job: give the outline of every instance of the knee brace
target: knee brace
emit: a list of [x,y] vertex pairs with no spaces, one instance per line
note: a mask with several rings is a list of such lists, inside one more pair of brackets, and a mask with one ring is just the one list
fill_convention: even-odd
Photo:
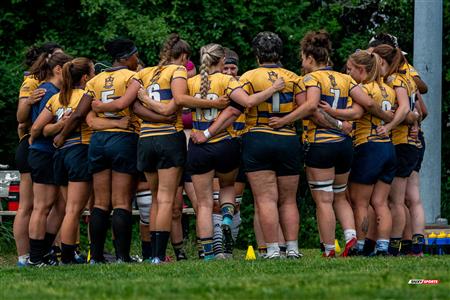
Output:
[[140,222],[143,224],[148,225],[149,223],[151,204],[152,206],[152,193],[149,191],[142,191],[136,193],[136,202],[139,210],[140,218]]
[[311,191],[316,191],[333,192],[333,180],[327,180],[323,181],[308,181]]
[[345,192],[347,188],[347,184],[342,184],[338,185],[333,185],[333,191],[334,193],[338,193]]

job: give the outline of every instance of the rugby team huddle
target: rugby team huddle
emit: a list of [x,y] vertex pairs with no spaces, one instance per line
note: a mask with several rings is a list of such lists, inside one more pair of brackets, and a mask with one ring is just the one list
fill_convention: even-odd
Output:
[[[409,65],[394,36],[382,33],[371,39],[367,50],[357,50],[349,56],[343,73],[332,69],[332,49],[329,34],[322,30],[307,33],[300,43],[301,77],[281,66],[283,42],[276,33],[262,31],[251,40],[258,67],[238,76],[238,54],[218,44],[209,44],[201,47],[199,75],[189,58],[192,54],[189,44],[177,34],[171,34],[161,49],[159,65],[145,68],[138,58],[138,49],[131,40],[119,38],[106,43],[105,48],[112,60],[112,66],[97,71],[92,60],[84,57],[71,58],[58,44],[50,43],[29,50],[26,63],[29,67],[20,90],[17,115],[20,140],[16,155],[17,165],[21,174],[19,210],[13,226],[20,266],[39,266],[87,262],[78,252],[80,215],[87,206],[90,210],[89,227],[90,253],[89,264],[105,263],[104,245],[111,226],[116,259],[120,262],[132,262],[130,247],[132,239],[132,198],[136,200],[140,214],[140,230],[143,260],[156,265],[167,261],[166,249],[170,238],[177,260],[186,259],[181,221],[184,189],[195,211],[198,257],[205,260],[231,258],[240,223],[239,207],[246,181],[253,195],[255,209],[254,228],[260,254],[267,259],[301,259],[298,244],[300,218],[296,200],[300,172],[304,165],[311,193],[316,205],[316,214],[323,257],[335,257],[336,219],[344,230],[346,244],[341,256],[362,255],[423,255],[424,235],[424,213],[419,194],[419,172],[425,146],[420,126],[427,113],[421,94],[426,93],[427,87],[413,67]],[[59,233],[61,257],[55,257],[55,239]],[[296,120],[302,121],[302,136],[297,135]]]

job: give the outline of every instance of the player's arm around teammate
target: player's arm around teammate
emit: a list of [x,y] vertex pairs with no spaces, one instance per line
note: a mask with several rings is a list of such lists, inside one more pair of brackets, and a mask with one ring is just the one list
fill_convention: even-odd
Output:
[[37,103],[33,104],[31,109],[33,125],[31,129],[30,148],[28,159],[31,169],[31,175],[33,182],[33,211],[30,218],[29,230],[30,242],[30,264],[35,265],[40,265],[44,263],[51,263],[47,255],[60,226],[64,213],[61,211],[58,220],[54,220],[52,228],[47,227],[47,218],[51,210],[58,198],[59,190],[55,184],[54,172],[52,167],[53,163],[53,155],[55,150],[50,139],[41,136],[43,124],[39,119],[41,111],[45,110],[45,105],[54,94],[58,93],[62,83],[62,68],[63,64],[72,58],[63,53],[48,54],[44,53],[39,58],[32,67],[31,74],[35,75],[39,81],[46,81],[38,87],[45,88],[46,92],[42,99]]
[[389,123],[377,128],[378,134],[385,135],[392,129],[392,140],[395,146],[397,159],[397,167],[395,177],[392,183],[389,198],[389,203],[392,215],[392,224],[391,237],[389,247],[389,253],[396,256],[399,252],[401,237],[406,224],[405,203],[405,196],[408,178],[412,173],[418,162],[419,154],[416,142],[416,137],[412,137],[411,125],[404,123],[408,118],[408,123],[416,123],[419,117],[418,113],[414,112],[415,106],[415,96],[417,87],[413,79],[407,72],[403,73],[400,69],[406,62],[401,50],[388,45],[379,45],[373,49],[373,53],[378,54],[381,58],[381,63],[386,83],[395,90],[398,106],[395,112],[394,119]]

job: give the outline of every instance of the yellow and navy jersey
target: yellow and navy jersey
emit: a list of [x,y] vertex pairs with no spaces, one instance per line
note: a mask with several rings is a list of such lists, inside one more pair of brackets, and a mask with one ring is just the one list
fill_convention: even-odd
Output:
[[[403,88],[406,90],[409,100],[409,107],[412,112],[415,107],[416,96],[417,90],[417,86],[414,81],[413,77],[412,77],[407,70],[406,73],[395,73],[391,75],[387,78],[386,82],[389,86],[395,90],[397,88]],[[404,124],[400,124],[392,130],[392,141],[394,145],[403,144],[407,144],[416,145],[416,141],[415,138],[411,137],[411,133],[410,126]]]
[[236,136],[240,136],[244,134],[246,131],[245,132],[246,126],[246,116],[245,111],[244,113],[240,113],[242,114],[233,122],[233,131],[235,132]]
[[404,63],[401,67],[400,65],[399,72],[402,73],[409,73],[410,76],[415,77],[420,77],[419,73],[417,71],[412,65],[408,63]]
[[[339,72],[334,71],[329,67],[328,67],[309,73],[304,76],[303,81],[306,89],[313,87],[318,87],[320,90],[320,100],[328,103],[333,108],[342,109],[351,108],[352,104],[352,100],[350,96],[351,91],[357,84],[350,76]],[[304,123],[305,137],[306,141],[310,143],[332,143],[342,141],[349,136],[336,129],[324,128],[307,119]]]
[[[79,104],[81,99],[85,93],[83,89],[77,88],[73,89],[71,97],[69,103],[65,106],[60,103],[59,99],[60,93],[53,95],[49,100],[46,105],[46,109],[50,111],[54,117],[53,123],[57,122],[65,115],[63,114],[75,111]],[[62,148],[64,148],[79,144],[89,144],[92,133],[92,131],[85,121],[79,125],[79,127],[72,132],[66,140]]]
[[[88,82],[85,88],[85,93],[92,97],[95,100],[99,100],[105,103],[109,103],[119,98],[124,95],[131,79],[136,73],[123,66],[119,67],[115,67],[109,68],[97,75]],[[104,130],[102,131],[115,132],[124,132],[135,133],[138,126],[138,117],[134,115],[131,109],[128,107],[118,112],[112,112],[98,113],[97,115],[104,118],[119,119],[126,116],[131,118],[132,122],[131,121],[132,126],[128,129],[113,128]]]
[[[361,119],[355,121],[353,135],[354,145],[357,146],[367,142],[391,142],[390,137],[382,137],[378,135],[376,130],[378,126],[383,125],[384,121],[368,112],[365,112]],[[394,90],[384,83],[371,82],[369,83],[360,85],[364,92],[370,96],[376,104],[380,106],[385,111],[391,111],[394,107],[396,103],[396,95]]]
[[19,94],[19,98],[28,98],[35,89],[39,86],[41,82],[32,75],[31,75],[27,72],[25,72],[23,82],[20,88]]
[[246,110],[246,132],[261,132],[273,134],[294,136],[296,133],[294,123],[289,124],[279,129],[273,129],[268,125],[270,117],[282,117],[292,112],[296,107],[296,95],[305,91],[302,82],[301,77],[292,72],[282,68],[278,65],[266,65],[245,73],[240,77],[240,81],[245,91],[250,95],[260,92],[272,86],[275,80],[280,77],[284,78],[285,86],[282,90],[273,94],[270,98],[254,107]]
[[[172,101],[174,101],[171,89],[171,83],[173,79],[180,78],[187,80],[187,69],[183,66],[171,64],[163,66],[158,66],[145,68],[137,73],[134,77],[148,92],[149,96],[154,100],[158,101],[164,104],[168,104]],[[177,118],[175,124],[171,123],[162,123],[143,121],[141,125],[140,137],[143,138],[153,136],[172,134],[183,130],[182,115],[182,111],[180,108],[177,113]]]
[[[217,72],[208,76],[208,86],[209,86],[206,98],[209,100],[215,100],[224,95],[229,97],[233,91],[241,87],[240,83],[232,76]],[[193,132],[207,130],[220,114],[222,110],[215,108],[197,108],[192,112],[193,128]],[[201,74],[188,79],[188,84],[189,94],[194,97],[201,98],[201,94],[200,90],[201,86]],[[224,131],[218,134],[209,140],[208,143],[214,143],[229,138],[236,137],[237,133],[234,129],[233,124]],[[232,101],[231,105],[242,111],[245,109],[240,105]]]

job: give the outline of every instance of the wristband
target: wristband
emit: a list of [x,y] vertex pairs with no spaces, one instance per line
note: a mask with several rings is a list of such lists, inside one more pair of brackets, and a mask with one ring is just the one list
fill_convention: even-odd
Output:
[[337,121],[337,128],[341,130],[343,128],[343,124],[342,121],[338,120]]
[[208,129],[207,129],[203,131],[204,136],[208,139],[211,138],[211,134]]

